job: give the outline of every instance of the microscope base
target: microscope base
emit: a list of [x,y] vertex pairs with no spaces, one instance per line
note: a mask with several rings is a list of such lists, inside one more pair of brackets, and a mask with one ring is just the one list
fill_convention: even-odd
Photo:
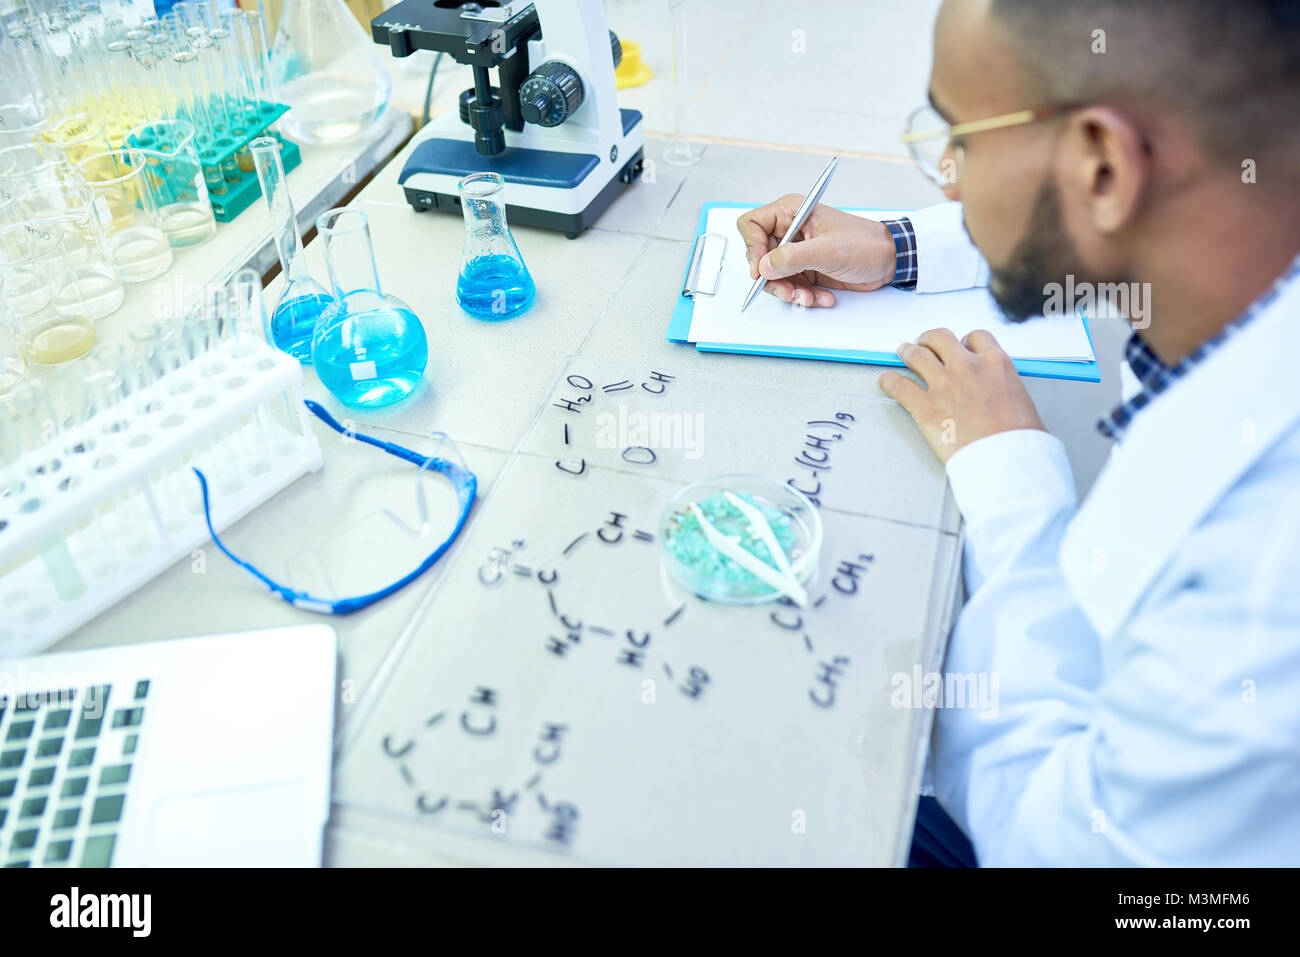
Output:
[[[526,225],[564,232],[567,238],[575,239],[598,219],[618,195],[634,182],[641,172],[644,160],[644,150],[639,148],[620,170],[618,175],[609,181],[582,210],[573,213],[537,206],[506,204],[507,218],[511,225]],[[403,187],[406,200],[415,212],[434,210],[461,216],[460,195],[415,187],[408,185]]]

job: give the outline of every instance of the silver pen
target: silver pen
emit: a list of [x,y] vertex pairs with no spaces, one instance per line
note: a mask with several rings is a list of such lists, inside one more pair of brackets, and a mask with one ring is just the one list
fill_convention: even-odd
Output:
[[[838,157],[833,155],[806,196],[789,227],[776,248],[784,247],[802,227],[813,209],[820,201],[838,164]],[[741,308],[744,312],[764,287],[767,280],[760,275],[751,288]]]

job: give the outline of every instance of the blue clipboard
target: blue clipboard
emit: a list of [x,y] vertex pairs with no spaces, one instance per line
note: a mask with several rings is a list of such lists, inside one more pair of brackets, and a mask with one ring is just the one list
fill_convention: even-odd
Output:
[[[905,366],[895,353],[852,350],[833,350],[813,348],[792,349],[787,347],[699,342],[694,346],[701,352],[718,352],[800,358],[894,366]],[[1093,382],[1101,382],[1099,366],[1095,360],[1087,363],[1040,360],[1012,360],[1022,376]],[[674,343],[690,344],[689,334],[695,300],[683,293],[678,300],[669,323],[667,338]],[[702,206],[696,229],[696,238],[706,232],[708,213],[715,208],[751,209],[755,204],[735,202],[709,202]],[[1081,316],[1090,346],[1094,345],[1086,317]],[[681,286],[685,289],[690,266],[688,261]],[[904,213],[904,210],[881,210]]]

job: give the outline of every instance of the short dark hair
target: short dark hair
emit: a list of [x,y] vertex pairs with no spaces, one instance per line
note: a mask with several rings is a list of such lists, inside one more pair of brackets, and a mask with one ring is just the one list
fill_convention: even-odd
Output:
[[[1012,41],[1026,73],[1026,83],[1041,101],[1036,104],[1132,102],[1172,112],[1182,120],[1210,156],[1239,169],[1243,159],[1276,154],[1287,147],[1300,148],[1300,0],[992,0],[992,16]],[[1300,168],[1300,161],[1289,159],[1288,172]],[[1093,51],[1104,40],[1104,53]]]

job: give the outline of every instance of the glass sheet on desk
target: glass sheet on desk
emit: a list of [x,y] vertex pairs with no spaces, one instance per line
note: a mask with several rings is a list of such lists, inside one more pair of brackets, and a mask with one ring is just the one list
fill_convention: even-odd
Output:
[[[750,381],[576,359],[568,365],[523,442],[466,531],[417,628],[396,648],[385,678],[359,707],[336,765],[335,802],[429,826],[431,848],[444,836],[528,845],[584,862],[620,864],[884,864],[897,863],[910,821],[930,713],[899,697],[899,682],[937,668],[954,598],[961,547],[943,474],[892,402],[769,386]],[[661,566],[658,523],[664,504],[686,481],[728,471],[752,471],[817,489],[826,534],[810,605],[721,606],[698,600],[669,581]],[[699,417],[689,438],[683,416]]]

